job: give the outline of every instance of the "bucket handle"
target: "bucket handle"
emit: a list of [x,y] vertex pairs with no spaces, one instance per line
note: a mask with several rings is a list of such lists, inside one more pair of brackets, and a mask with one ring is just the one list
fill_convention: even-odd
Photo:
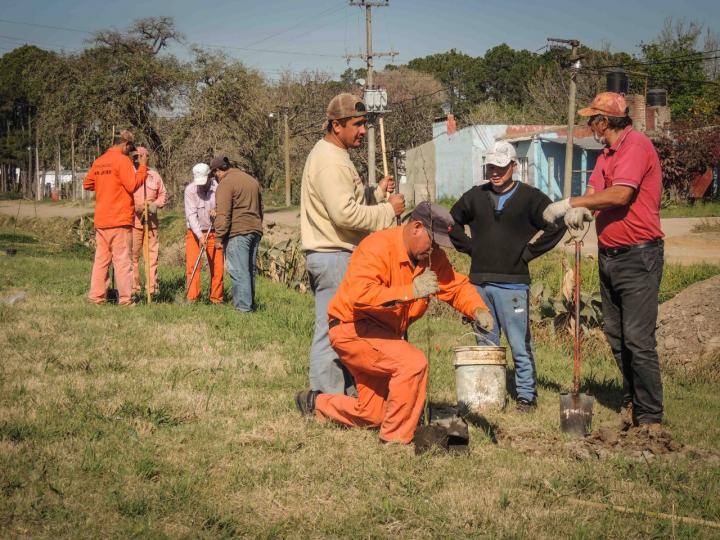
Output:
[[471,335],[473,335],[480,338],[488,344],[489,346],[496,347],[497,345],[491,341],[484,335],[480,333],[476,332],[467,332],[463,334],[456,340],[456,343],[466,336]]

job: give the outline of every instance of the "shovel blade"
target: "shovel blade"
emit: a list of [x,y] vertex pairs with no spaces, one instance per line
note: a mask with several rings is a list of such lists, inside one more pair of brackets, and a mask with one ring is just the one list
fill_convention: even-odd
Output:
[[564,393],[560,395],[560,427],[562,432],[580,436],[584,436],[590,433],[592,420],[594,397],[581,393]]

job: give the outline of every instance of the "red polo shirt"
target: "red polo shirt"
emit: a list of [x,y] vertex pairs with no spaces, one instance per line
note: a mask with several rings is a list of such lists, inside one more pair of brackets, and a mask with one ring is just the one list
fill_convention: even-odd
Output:
[[664,236],[661,229],[659,212],[662,189],[662,175],[660,163],[656,150],[648,137],[629,126],[624,129],[618,140],[610,147],[605,147],[598,159],[588,184],[597,192],[615,185],[628,186],[636,190],[628,205],[599,211],[596,215],[596,226],[599,245],[603,247],[616,247],[644,243]]

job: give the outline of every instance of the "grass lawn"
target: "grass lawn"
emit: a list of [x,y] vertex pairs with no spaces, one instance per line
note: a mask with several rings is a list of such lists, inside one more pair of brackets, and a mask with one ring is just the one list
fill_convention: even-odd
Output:
[[[298,417],[291,397],[307,383],[307,358],[313,326],[313,299],[260,278],[258,285],[259,312],[241,316],[228,305],[176,305],[169,302],[184,285],[181,268],[161,268],[162,302],[132,309],[90,305],[85,301],[93,252],[86,248],[50,244],[19,229],[0,228],[0,246],[18,248],[17,257],[0,256],[0,297],[20,288],[28,291],[28,300],[15,306],[0,305],[0,528],[3,537],[225,538],[238,537],[355,537],[359,538],[566,537],[709,537],[720,532],[707,526],[583,506],[570,500],[574,499],[720,522],[720,463],[713,453],[720,443],[720,397],[717,379],[687,381],[665,374],[666,424],[675,439],[699,450],[647,459],[616,455],[606,459],[574,459],[553,451],[531,456],[492,438],[492,429],[471,426],[471,452],[463,457],[432,453],[415,457],[411,447],[382,446],[372,430],[347,430]],[[534,415],[520,416],[509,409],[487,415],[487,424],[504,430],[527,429],[564,440],[558,429],[558,392],[571,384],[571,342],[567,336],[538,331],[536,338],[540,407]],[[430,353],[430,401],[455,402],[452,346],[463,342],[459,316],[439,307],[411,329],[410,341]],[[589,339],[585,348],[584,389],[596,395],[594,426],[614,420],[620,399],[619,375],[602,339]],[[718,266],[668,267],[662,288],[665,299],[697,279],[720,272]],[[553,253],[532,266],[536,278],[559,284],[561,255]],[[587,258],[584,285],[589,291],[598,283]]]
[[684,204],[672,204],[666,208],[662,208],[660,214],[662,218],[695,217],[715,217],[720,216],[720,201],[699,201],[692,205]]

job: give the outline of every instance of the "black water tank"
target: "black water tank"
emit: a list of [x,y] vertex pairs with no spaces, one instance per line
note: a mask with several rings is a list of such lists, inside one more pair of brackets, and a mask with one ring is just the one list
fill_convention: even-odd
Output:
[[647,92],[647,106],[667,106],[667,91],[664,89],[649,89]]
[[627,75],[623,69],[612,69],[607,72],[606,81],[607,91],[618,93],[627,94],[629,87]]

